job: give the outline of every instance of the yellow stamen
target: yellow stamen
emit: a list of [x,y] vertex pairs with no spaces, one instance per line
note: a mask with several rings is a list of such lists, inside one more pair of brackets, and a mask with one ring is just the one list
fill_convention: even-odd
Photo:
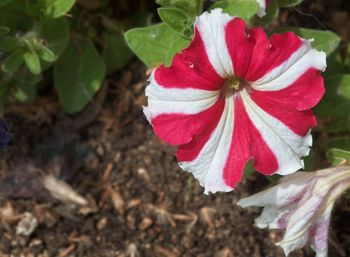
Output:
[[241,81],[235,77],[231,77],[229,80],[228,87],[229,85],[229,88],[237,90],[239,89]]

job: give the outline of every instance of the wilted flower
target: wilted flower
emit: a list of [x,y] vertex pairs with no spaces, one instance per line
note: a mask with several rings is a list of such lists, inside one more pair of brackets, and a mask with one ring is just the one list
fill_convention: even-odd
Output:
[[168,144],[179,145],[177,158],[182,169],[193,173],[205,189],[205,193],[232,190],[241,179],[244,167],[249,160],[253,158],[255,169],[266,175],[277,173],[283,175],[292,173],[303,167],[302,157],[308,155],[312,140],[310,129],[316,125],[316,119],[310,109],[318,103],[324,92],[323,79],[318,71],[326,69],[325,53],[312,49],[309,41],[302,39],[291,32],[273,35],[270,40],[262,28],[254,28],[246,30],[244,21],[223,13],[221,9],[214,9],[211,13],[205,12],[195,21],[195,34],[190,46],[175,56],[170,67],[161,66],[154,70],[150,78],[150,83],[146,90],[148,98],[148,106],[144,108],[144,112],[157,135]]
[[316,253],[316,257],[326,257],[328,248],[328,231],[332,209],[336,200],[350,185],[350,167],[338,167],[312,172],[300,172],[282,178],[276,186],[246,198],[242,199],[237,203],[242,207],[255,206],[265,207],[260,217],[256,219],[256,225],[260,228],[281,229],[285,229],[285,233],[281,242],[277,243],[284,251],[286,255],[295,250],[309,244]]
[[256,0],[259,6],[259,9],[257,15],[260,17],[262,17],[266,15],[266,10],[268,3],[269,5],[270,0]]

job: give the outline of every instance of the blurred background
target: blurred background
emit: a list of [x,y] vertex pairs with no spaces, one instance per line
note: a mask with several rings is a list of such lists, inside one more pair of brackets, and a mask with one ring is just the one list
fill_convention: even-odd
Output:
[[[181,171],[174,156],[176,149],[166,145],[155,136],[142,113],[142,106],[148,103],[144,93],[149,68],[133,54],[124,40],[124,32],[135,27],[143,27],[160,22],[155,1],[149,0],[72,0],[58,1],[54,8],[49,4],[42,9],[42,4],[51,1],[17,0],[0,0],[0,100],[2,119],[0,129],[2,134],[0,166],[0,256],[44,257],[49,256],[123,257],[154,256],[176,257],[181,256],[212,257],[273,257],[284,256],[283,251],[273,245],[282,238],[278,231],[261,230],[254,227],[254,220],[260,209],[243,210],[234,205],[238,199],[263,189],[274,182],[248,170],[245,180],[233,193],[206,196],[196,180],[191,175]],[[340,47],[328,58],[332,68],[329,72],[349,72],[345,58],[350,36],[350,2],[346,0],[306,0],[296,7],[281,8],[275,19],[266,28],[269,33],[280,26],[291,26],[333,31],[341,38]],[[331,98],[327,100],[339,107],[337,116],[346,117],[338,122],[329,118],[330,105],[321,105],[319,127],[315,129],[315,147],[308,161],[308,169],[322,168],[329,164],[325,153],[329,144],[350,146],[348,114],[350,103]],[[345,195],[338,203],[332,220],[330,236],[330,257],[350,257],[349,201]],[[290,257],[315,256],[309,248],[292,253]],[[336,137],[328,141],[328,133],[335,133]],[[154,45],[154,57],[161,51]],[[209,6],[213,1],[205,1],[204,6]]]

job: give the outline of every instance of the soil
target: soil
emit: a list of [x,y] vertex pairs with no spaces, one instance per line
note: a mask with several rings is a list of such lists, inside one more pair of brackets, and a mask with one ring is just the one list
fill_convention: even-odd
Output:
[[[46,93],[34,103],[28,105],[10,104],[6,110],[5,117],[13,137],[12,145],[5,151],[1,152],[0,175],[0,256],[15,256],[37,257],[53,256],[66,257],[71,256],[98,257],[121,256],[210,257],[284,257],[282,250],[273,244],[281,239],[280,232],[257,229],[254,225],[254,220],[260,212],[259,208],[242,209],[235,205],[240,198],[261,190],[269,185],[269,181],[257,174],[242,182],[234,192],[206,196],[196,180],[189,174],[180,170],[174,156],[176,149],[161,142],[154,134],[142,113],[142,107],[146,102],[144,95],[146,68],[136,59],[122,71],[109,77],[101,91],[91,104],[80,115],[68,116],[62,111],[53,92]],[[329,257],[350,257],[349,203],[344,195],[335,208],[331,224]],[[307,1],[299,10],[311,12],[317,16],[317,4],[323,1]],[[48,178],[56,177],[54,184],[64,193],[56,192],[55,198],[45,187]],[[308,248],[292,252],[291,257],[311,257],[315,254]],[[320,23],[313,18],[301,16],[308,27],[319,27]],[[292,23],[300,24],[296,10],[285,14],[290,15]],[[337,29],[329,17],[324,16],[322,23],[330,28]],[[321,7],[333,6],[332,12],[342,12],[326,1]]]

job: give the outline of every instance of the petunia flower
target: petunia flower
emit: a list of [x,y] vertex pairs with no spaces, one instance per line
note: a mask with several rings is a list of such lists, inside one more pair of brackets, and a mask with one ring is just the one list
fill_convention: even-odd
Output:
[[311,110],[319,101],[324,93],[323,79],[319,73],[327,67],[325,54],[312,48],[310,42],[301,38],[290,32],[273,35],[270,40],[261,28],[247,29],[243,20],[223,13],[221,9],[215,9],[209,13],[205,12],[196,19],[194,37],[190,45],[180,53],[176,54],[170,67],[160,66],[152,72],[146,91],[148,98],[148,106],[144,108],[144,113],[158,136],[167,143],[179,146],[176,156],[182,169],[193,173],[205,189],[205,193],[232,190],[241,179],[245,165],[252,158],[255,170],[267,175],[276,174],[287,175],[304,167],[302,157],[308,155],[312,140],[310,129],[316,125],[316,120]]
[[285,233],[282,241],[277,243],[285,252],[286,256],[292,251],[303,247],[307,244],[310,244],[317,257],[326,257],[328,248],[328,232],[331,214],[335,201],[346,189],[350,187],[350,167],[337,167],[315,172],[299,172],[295,174],[287,176],[281,179],[278,185],[244,199],[241,199],[238,203],[241,207],[256,206],[264,207],[263,211],[260,217],[256,219],[256,225],[260,228],[281,229],[285,229]]
[[260,17],[262,17],[266,15],[266,10],[268,5],[270,1],[271,0],[256,0],[259,6],[259,9],[257,15]]

